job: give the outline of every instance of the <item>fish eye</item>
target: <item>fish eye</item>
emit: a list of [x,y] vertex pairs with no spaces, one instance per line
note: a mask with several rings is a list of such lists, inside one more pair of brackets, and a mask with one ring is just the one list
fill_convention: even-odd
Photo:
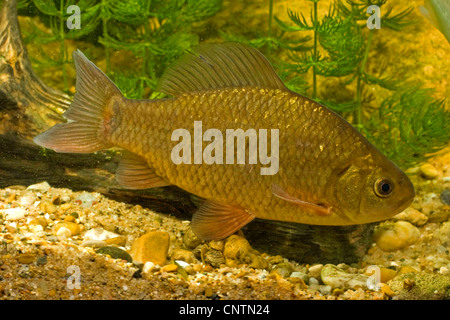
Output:
[[391,180],[390,180],[386,178],[380,178],[375,181],[374,186],[374,190],[376,195],[380,197],[386,197],[390,196],[393,190],[394,186],[394,185]]

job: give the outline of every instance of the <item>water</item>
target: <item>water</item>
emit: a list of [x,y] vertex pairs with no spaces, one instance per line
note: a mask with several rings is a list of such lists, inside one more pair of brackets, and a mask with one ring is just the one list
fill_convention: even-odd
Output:
[[[284,269],[282,277],[292,284],[290,298],[340,297],[346,299],[405,298],[448,298],[450,261],[448,249],[450,241],[449,205],[442,201],[450,188],[450,139],[448,102],[449,42],[418,10],[423,1],[389,1],[379,9],[360,5],[358,19],[343,20],[349,13],[349,4],[330,10],[331,1],[223,1],[89,1],[19,1],[18,21],[16,17],[15,1],[3,0],[0,21],[0,112],[0,213],[1,263],[0,298],[5,299],[134,299],[219,297],[241,299],[246,291],[239,269],[256,288],[251,297],[256,299],[277,297],[264,294],[263,285],[272,285],[265,274]],[[201,242],[191,248],[186,245],[189,222],[197,204],[188,193],[174,187],[127,191],[116,184],[114,176],[120,157],[118,148],[92,154],[59,154],[36,146],[30,139],[62,120],[62,112],[69,106],[76,89],[72,51],[80,49],[113,80],[128,99],[155,99],[165,97],[155,89],[166,68],[184,51],[197,44],[238,40],[255,47],[265,55],[289,89],[319,102],[339,113],[366,136],[368,140],[406,172],[415,186],[416,196],[411,208],[387,222],[347,227],[319,227],[257,220],[244,227],[244,258],[231,257],[225,249],[227,243]],[[185,261],[190,267],[177,267],[168,273],[161,268],[146,268],[140,284],[122,283],[116,291],[117,274],[135,274],[146,261],[129,265],[119,260],[107,260],[103,293],[93,279],[101,272],[98,263],[89,269],[89,259],[105,259],[90,248],[82,247],[84,233],[97,227],[116,233],[121,242],[110,244],[106,238],[104,245],[117,245],[129,253],[137,237],[155,230],[168,232],[172,238],[165,263],[168,267],[175,261]],[[308,270],[309,266],[331,264],[341,267],[348,276],[365,273],[370,265],[381,267],[381,291],[336,286],[329,290],[331,283]],[[170,293],[149,288],[149,276],[156,276],[161,283],[173,278],[185,283]],[[87,279],[80,287],[57,282],[52,267],[69,276]],[[201,283],[205,290],[194,290],[203,272],[210,274],[210,279]],[[54,228],[59,223],[65,223],[68,231],[60,238]],[[27,187],[47,180],[50,189],[41,190]],[[287,275],[295,272],[306,274],[305,279],[294,281]],[[227,280],[219,276],[225,267],[233,271]],[[24,209],[17,219],[7,213],[16,208]],[[211,293],[208,284],[225,288]],[[78,266],[77,274],[65,270],[72,265]],[[214,258],[202,266],[202,258],[207,255]],[[43,256],[48,258],[45,265],[35,263]],[[236,289],[228,289],[229,283],[235,283]],[[27,267],[15,271],[17,264]],[[143,287],[152,293],[141,294]],[[321,24],[313,25],[311,17]],[[388,16],[390,4],[394,10]],[[407,281],[404,274],[411,274]]]

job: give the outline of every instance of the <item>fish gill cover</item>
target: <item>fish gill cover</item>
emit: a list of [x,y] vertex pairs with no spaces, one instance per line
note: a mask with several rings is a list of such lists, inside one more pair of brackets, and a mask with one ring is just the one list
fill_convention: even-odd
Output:
[[[425,160],[429,154],[447,145],[450,138],[450,112],[446,111],[444,99],[436,98],[432,90],[419,80],[406,78],[394,71],[391,65],[403,56],[387,59],[381,52],[385,47],[389,29],[398,33],[412,30],[417,22],[413,7],[392,9],[386,0],[340,0],[331,2],[326,14],[318,10],[329,2],[314,0],[300,6],[306,10],[297,11],[287,8],[287,20],[273,15],[273,0],[267,1],[266,20],[256,25],[266,25],[264,32],[257,26],[238,30],[226,14],[220,0],[179,1],[175,0],[154,1],[138,0],[82,0],[78,1],[52,0],[20,0],[19,4],[20,14],[33,17],[22,22],[24,39],[28,45],[34,68],[51,84],[69,93],[73,93],[74,73],[72,67],[71,53],[77,46],[98,63],[128,98],[161,98],[165,95],[156,91],[157,83],[167,66],[186,50],[200,42],[218,42],[229,41],[242,42],[257,48],[265,54],[289,89],[318,101],[343,116],[358,129],[376,146],[401,168],[406,169]],[[374,5],[380,9],[379,28],[368,28],[368,19],[373,15],[367,8]],[[66,10],[71,5],[77,6],[82,20],[82,27],[68,29],[74,12]]]

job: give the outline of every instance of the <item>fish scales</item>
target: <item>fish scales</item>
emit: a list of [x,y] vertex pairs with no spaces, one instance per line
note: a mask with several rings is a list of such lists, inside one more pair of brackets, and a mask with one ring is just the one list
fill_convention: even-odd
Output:
[[[358,140],[358,135],[350,135],[345,131],[352,130],[346,123],[332,114],[320,106],[311,109],[311,102],[290,92],[278,90],[261,90],[257,88],[236,88],[208,92],[185,94],[173,100],[142,102],[126,101],[123,107],[121,124],[112,135],[111,142],[120,147],[126,148],[146,159],[157,175],[166,178],[169,182],[201,197],[217,199],[229,203],[242,205],[251,210],[259,213],[261,218],[283,218],[296,221],[297,212],[290,212],[287,203],[276,198],[269,199],[272,181],[261,176],[256,168],[239,165],[227,165],[187,164],[175,165],[170,160],[170,153],[173,146],[171,135],[175,129],[185,127],[192,132],[193,120],[202,120],[204,131],[208,128],[216,128],[223,131],[228,128],[246,128],[245,123],[251,123],[253,129],[270,128],[280,128],[280,177],[303,176],[297,186],[298,193],[293,195],[309,202],[314,202],[325,196],[327,180],[333,169],[329,164],[347,160],[350,155],[366,152],[364,144]],[[272,205],[279,207],[277,217],[264,209]],[[290,147],[295,144],[303,146],[304,153],[300,154]],[[148,119],[164,125],[148,128]],[[240,189],[225,189],[226,185],[241,185]],[[287,122],[294,123],[290,128],[284,129]],[[348,138],[343,143],[341,137]],[[207,143],[203,142],[203,150]],[[322,142],[323,149],[319,148]],[[166,120],[171,119],[170,124]]]
[[[126,100],[105,75],[79,52],[73,56],[78,69],[86,69],[77,81],[77,92],[72,107],[64,115],[71,121],[57,126],[35,138],[36,143],[61,152],[89,152],[114,146],[124,148],[124,158],[117,171],[117,180],[126,187],[137,188],[174,185],[204,199],[193,218],[192,225],[194,231],[203,239],[220,239],[234,232],[256,217],[266,219],[325,225],[343,225],[372,222],[388,218],[404,209],[413,201],[414,189],[407,176],[383,155],[345,120],[322,105],[288,90],[277,77],[267,60],[255,50],[238,44],[209,45],[183,57],[161,79],[161,90],[174,97],[160,100]],[[212,142],[202,139],[206,130],[213,129],[220,131],[223,139],[222,157],[226,159],[226,130],[255,131],[261,140],[261,130],[267,130],[267,155],[277,155],[269,160],[278,162],[276,173],[263,175],[261,169],[270,165],[250,162],[249,140],[245,145],[245,163],[207,163],[200,157],[201,163],[196,163],[195,147],[196,139],[196,124],[201,123],[200,138],[202,152]],[[179,128],[189,131],[190,152],[187,163],[175,163],[171,157],[174,148],[180,141],[172,141],[172,136]],[[93,113],[93,119],[102,119],[76,142],[73,133],[92,126],[83,122],[86,110]],[[202,70],[207,70],[206,79],[214,79],[213,83],[195,77],[201,77]],[[250,65],[249,70],[233,71],[246,64]],[[94,84],[104,86],[103,91],[95,91]],[[191,74],[192,67],[200,70],[198,74]],[[92,81],[91,76],[96,82],[90,86],[83,83]],[[236,66],[227,56],[235,56]],[[240,152],[235,142],[234,156]],[[96,98],[82,99],[86,94]],[[251,72],[266,72],[256,76]],[[57,142],[55,135],[64,138]],[[276,137],[277,143],[271,144]]]

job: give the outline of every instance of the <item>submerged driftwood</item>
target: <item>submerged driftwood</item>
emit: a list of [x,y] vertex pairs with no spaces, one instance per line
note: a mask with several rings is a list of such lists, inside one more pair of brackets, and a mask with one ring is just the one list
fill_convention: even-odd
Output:
[[[51,186],[80,190],[95,191],[117,200],[141,205],[157,211],[170,214],[183,219],[188,219],[196,208],[188,193],[176,187],[168,187],[145,190],[126,190],[118,186],[114,179],[114,175],[120,155],[111,151],[86,155],[74,154],[60,154],[40,148],[31,141],[32,137],[58,122],[62,121],[62,113],[70,106],[71,98],[67,95],[45,85],[34,72],[31,66],[26,49],[22,42],[17,15],[16,0],[2,0],[0,14],[0,188],[18,184],[27,185],[46,180]],[[313,226],[257,219],[244,228],[244,233],[250,242],[256,249],[273,254],[280,254],[300,262],[313,263],[350,263],[358,261],[364,254],[371,242],[373,225],[366,225],[342,227],[329,227]]]

